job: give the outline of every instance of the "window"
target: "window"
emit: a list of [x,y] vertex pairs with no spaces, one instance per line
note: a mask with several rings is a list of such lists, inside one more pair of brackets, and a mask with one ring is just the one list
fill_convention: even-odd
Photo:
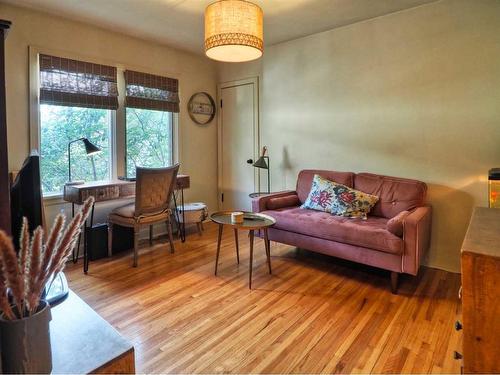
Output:
[[173,139],[172,113],[179,112],[178,81],[175,79],[128,70],[124,72],[126,87],[126,96],[125,100],[126,110],[126,172],[128,177],[135,177],[136,167],[162,167],[171,165],[173,160]]
[[[117,83],[118,71],[116,67],[44,54],[34,47],[30,47],[30,99],[38,105],[30,107],[31,133],[31,147],[39,150],[43,196],[60,197],[69,178],[68,144],[71,151],[71,180],[89,182],[99,180],[108,180],[119,173],[134,178],[137,166],[155,168],[172,165],[175,159],[174,137],[179,109],[178,79],[127,70],[121,71],[125,79],[125,85],[120,87],[120,93]],[[100,153],[87,155],[88,145],[81,140],[87,140],[100,149]],[[118,108],[118,95],[124,96],[124,106],[117,117],[115,113]],[[115,133],[125,134],[125,142],[116,142]],[[117,154],[126,156],[118,158]]]
[[128,177],[135,177],[136,167],[147,167],[154,168],[167,166],[171,165],[173,160],[172,119],[172,113],[163,111],[134,108],[126,108],[126,172]]
[[103,109],[87,108],[40,104],[40,136],[41,176],[43,195],[61,194],[64,185],[68,180],[68,143],[82,137],[88,138],[92,143],[101,148],[101,152],[91,156],[87,156],[82,142],[77,142],[71,145],[72,162],[71,166],[72,180],[81,180],[88,181],[109,179],[111,174],[110,136],[111,110]]
[[[41,54],[38,56],[39,66],[39,96],[40,100],[39,113],[39,142],[41,161],[41,182],[44,195],[61,194],[64,185],[69,179],[68,147],[71,147],[71,180],[93,181],[110,179],[111,173],[111,152],[110,142],[112,114],[118,108],[117,71],[115,67]],[[101,149],[100,153],[90,156],[86,154],[83,142],[76,141],[85,138]]]

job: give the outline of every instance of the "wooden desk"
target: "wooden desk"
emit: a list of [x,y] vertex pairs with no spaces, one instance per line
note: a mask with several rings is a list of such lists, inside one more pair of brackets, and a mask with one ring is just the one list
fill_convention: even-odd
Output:
[[53,368],[53,374],[67,373],[135,373],[134,346],[121,336],[115,329],[74,293],[70,291],[68,298],[60,304],[51,309],[52,319],[50,326]]
[[[109,181],[97,181],[76,185],[64,185],[63,199],[72,204],[72,214],[74,217],[74,206],[83,204],[88,197],[93,196],[95,200],[95,203],[100,202],[121,199],[131,198],[135,197],[136,181],[111,180]],[[180,191],[181,199],[181,206],[184,207],[184,190],[190,187],[190,179],[189,175],[185,175],[179,174],[177,177],[175,190]],[[180,235],[182,242],[185,242],[185,229],[184,210],[182,210],[183,220],[179,220],[177,206],[177,200],[174,193],[175,216],[180,229]],[[86,239],[84,235],[84,272],[87,273],[88,269],[88,249]],[[94,207],[93,205],[90,216],[90,228],[93,224]],[[73,261],[76,263],[78,256],[78,252],[75,258],[73,255]],[[77,252],[80,244],[80,238],[77,247]]]
[[[106,201],[119,199],[132,198],[135,196],[135,181],[110,180],[112,181],[98,181],[77,185],[65,185],[64,188],[63,199],[71,203],[82,205],[83,203],[88,197],[93,196],[96,202]],[[189,188],[190,184],[190,179],[189,175],[178,175],[177,178],[176,190],[181,190]]]

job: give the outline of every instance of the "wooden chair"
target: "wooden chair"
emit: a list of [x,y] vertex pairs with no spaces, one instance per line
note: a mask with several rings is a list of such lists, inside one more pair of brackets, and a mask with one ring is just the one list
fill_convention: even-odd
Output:
[[108,250],[110,255],[112,250],[112,244],[113,224],[134,228],[134,253],[133,266],[137,268],[138,260],[138,240],[141,227],[145,226],[149,226],[150,232],[150,244],[152,241],[152,225],[157,223],[164,222],[167,224],[167,229],[171,252],[174,252],[172,229],[170,204],[174,190],[179,164],[165,168],[136,168],[136,190],[135,203],[129,204],[115,209],[108,215]]

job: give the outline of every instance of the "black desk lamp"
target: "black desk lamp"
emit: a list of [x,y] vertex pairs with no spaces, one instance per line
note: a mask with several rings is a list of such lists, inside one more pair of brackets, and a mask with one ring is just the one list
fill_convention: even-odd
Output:
[[[83,137],[69,142],[68,145],[68,169],[69,183],[75,184],[78,182],[72,182],[71,169],[71,145],[76,142],[81,141],[83,141],[85,147],[86,155],[91,156],[101,152],[101,149],[97,146],[92,143],[86,138]],[[94,179],[96,179],[96,175],[95,164],[93,163],[92,162],[93,168]]]
[[[266,154],[267,150],[267,146],[263,146],[262,153],[258,160],[253,164],[254,167],[267,170],[267,177],[268,187],[267,192],[269,195],[270,191],[270,167],[269,158]],[[259,194],[260,192],[260,182],[259,184]]]

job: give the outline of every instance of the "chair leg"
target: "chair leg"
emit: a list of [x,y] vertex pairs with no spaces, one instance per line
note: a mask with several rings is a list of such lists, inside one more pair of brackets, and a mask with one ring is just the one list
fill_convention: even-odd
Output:
[[134,252],[133,263],[133,267],[137,267],[138,265],[138,253],[139,233],[140,231],[138,226],[137,226],[135,227],[134,228]]
[[397,294],[398,285],[399,273],[397,272],[391,272],[391,276],[390,274],[391,280],[391,291],[393,294]]
[[196,223],[197,227],[198,233],[201,237],[202,233],[201,223],[199,222]]
[[171,221],[167,221],[167,228],[171,253],[174,253],[174,244],[173,239],[172,228]]
[[150,225],[149,228],[149,239],[150,247],[153,243],[153,225]]
[[113,225],[110,221],[110,223],[108,223],[108,257],[111,257],[112,255],[112,249],[113,242],[112,244],[113,236]]

